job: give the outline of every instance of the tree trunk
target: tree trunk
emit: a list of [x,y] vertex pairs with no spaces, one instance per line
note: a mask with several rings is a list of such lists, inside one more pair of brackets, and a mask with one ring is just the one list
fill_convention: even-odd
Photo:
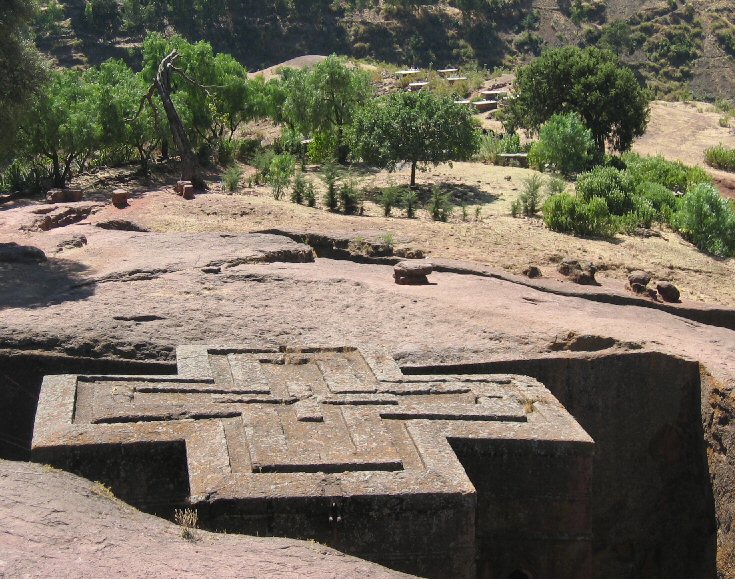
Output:
[[412,161],[411,168],[411,177],[410,186],[415,188],[416,184],[416,173],[417,163],[416,161]]
[[199,166],[191,144],[180,117],[171,98],[170,89],[170,75],[174,63],[180,55],[175,49],[161,61],[154,82],[155,87],[162,101],[170,127],[173,138],[181,158],[181,180],[190,181],[198,188],[203,188],[204,182],[199,171]]
[[54,153],[52,157],[53,169],[53,186],[57,188],[64,188],[65,184],[64,177],[62,173],[58,153]]

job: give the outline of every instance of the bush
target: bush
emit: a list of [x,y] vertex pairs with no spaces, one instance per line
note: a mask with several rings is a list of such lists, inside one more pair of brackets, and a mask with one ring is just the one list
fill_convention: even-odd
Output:
[[539,174],[534,174],[524,180],[524,188],[519,197],[520,209],[525,216],[532,217],[540,210],[541,191],[543,183],[542,179]]
[[241,178],[243,173],[242,169],[236,166],[232,166],[225,171],[222,176],[222,182],[224,186],[225,191],[233,192],[239,189],[240,183]]
[[718,146],[710,148],[705,151],[705,162],[709,165],[715,168],[731,172],[735,172],[735,149],[729,149],[720,144]]
[[432,195],[430,200],[428,209],[431,216],[434,221],[446,222],[451,214],[453,209],[452,204],[447,193],[443,193],[435,186],[432,191]]
[[321,177],[327,188],[324,197],[324,203],[330,211],[336,211],[339,204],[337,189],[338,179],[338,168],[336,162],[331,159],[324,163],[321,169]]
[[406,211],[407,218],[415,218],[415,213],[416,207],[418,204],[418,196],[416,192],[412,189],[406,188],[401,195],[401,202]]
[[288,152],[283,154],[274,156],[271,161],[266,179],[267,183],[271,186],[274,199],[279,200],[282,198],[284,191],[289,185],[294,174],[296,165],[296,159]]
[[302,172],[298,172],[294,180],[291,195],[291,201],[297,204],[303,203],[306,197],[307,187],[308,189],[308,183]]
[[312,182],[307,182],[306,188],[304,192],[304,199],[308,207],[315,207],[316,203],[316,195],[314,186]]
[[595,145],[591,131],[585,126],[578,113],[554,114],[541,128],[539,141],[533,145],[529,154],[529,163],[542,170],[548,165],[565,176],[575,174],[588,168],[594,159]]
[[493,133],[482,135],[479,150],[476,156],[480,161],[496,164],[500,161],[499,155],[517,153],[521,152],[520,138],[518,134],[504,134],[499,136]]
[[616,229],[616,223],[608,208],[606,200],[600,197],[593,197],[588,201],[566,193],[550,196],[544,204],[543,213],[545,223],[553,231],[589,236],[596,236],[607,237],[613,235]]
[[647,182],[642,182],[636,188],[636,195],[642,197],[648,201],[655,211],[657,220],[661,222],[669,222],[673,214],[677,208],[677,199],[673,192],[664,186],[657,183]]
[[685,238],[689,240],[701,250],[719,256],[726,257],[735,255],[735,211],[729,203],[721,197],[717,190],[711,184],[699,184],[689,190],[683,198],[680,208],[673,218],[674,226]]
[[615,215],[623,215],[633,210],[633,204],[634,182],[627,172],[618,170],[611,167],[597,167],[591,171],[580,176],[577,183],[577,194],[584,202],[589,202],[596,197],[604,199],[610,212]]
[[567,187],[567,182],[557,177],[552,177],[547,181],[546,186],[546,192],[548,196],[564,193]]
[[238,161],[248,163],[254,159],[261,145],[261,140],[256,138],[250,139],[243,139],[235,142],[235,156]]
[[346,214],[355,214],[361,211],[361,197],[355,185],[352,181],[348,181],[341,184],[339,191],[339,200],[342,211]]
[[270,170],[271,163],[276,154],[272,149],[265,149],[257,152],[254,157],[253,161],[253,165],[256,169],[256,173],[255,180],[256,184],[261,184],[267,182],[268,174]]
[[400,188],[392,186],[385,189],[381,192],[380,205],[382,206],[385,217],[389,217],[394,206],[398,203],[400,196]]
[[647,182],[657,183],[673,191],[686,192],[690,187],[699,183],[711,183],[711,179],[704,170],[698,167],[689,167],[680,162],[667,160],[660,156],[648,157],[642,157],[634,153],[625,153],[622,158],[626,165],[628,173],[636,184]]

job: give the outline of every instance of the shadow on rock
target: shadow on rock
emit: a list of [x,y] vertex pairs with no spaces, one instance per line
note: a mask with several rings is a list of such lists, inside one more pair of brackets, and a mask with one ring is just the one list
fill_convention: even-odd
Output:
[[94,284],[84,283],[90,280],[83,275],[88,269],[84,264],[64,259],[51,258],[39,263],[0,263],[0,309],[13,308],[33,308],[86,299],[94,294]]

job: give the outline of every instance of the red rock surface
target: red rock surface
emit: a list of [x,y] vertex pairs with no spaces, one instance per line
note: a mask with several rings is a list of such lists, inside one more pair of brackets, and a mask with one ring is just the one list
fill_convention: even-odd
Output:
[[103,487],[70,474],[33,464],[0,461],[0,573],[0,577],[170,577],[315,577],[334,578],[355,577],[386,578],[407,576],[343,554],[318,544],[284,539],[268,539],[194,531],[194,540],[183,539],[181,526],[144,514],[109,496]]

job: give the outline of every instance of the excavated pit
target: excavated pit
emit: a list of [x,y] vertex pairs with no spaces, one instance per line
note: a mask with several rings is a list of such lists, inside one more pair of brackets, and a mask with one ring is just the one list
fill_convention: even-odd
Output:
[[[566,354],[557,357],[432,367],[403,367],[404,374],[473,373],[508,373],[534,376],[548,388],[595,441],[592,485],[593,577],[602,579],[716,577],[717,527],[714,493],[707,461],[708,437],[702,425],[710,422],[704,412],[709,376],[697,362],[655,352]],[[176,370],[172,363],[88,359],[17,352],[0,353],[0,458],[28,461],[36,406],[42,377],[51,374],[173,374]],[[171,504],[186,493],[187,480],[182,480],[180,448],[170,448],[166,479],[173,482],[165,501]],[[111,470],[113,480],[103,481],[124,495],[126,473]],[[473,484],[484,469],[464,466]],[[139,477],[148,477],[152,488],[158,486],[153,473],[135,473]],[[478,568],[478,576],[495,578],[490,569]],[[85,462],[82,456],[75,470],[85,475]],[[463,446],[454,444],[454,449],[462,461]],[[114,464],[116,449],[110,448],[110,461]],[[151,449],[141,447],[133,450],[144,454]],[[170,514],[170,509],[162,509],[159,514]]]

